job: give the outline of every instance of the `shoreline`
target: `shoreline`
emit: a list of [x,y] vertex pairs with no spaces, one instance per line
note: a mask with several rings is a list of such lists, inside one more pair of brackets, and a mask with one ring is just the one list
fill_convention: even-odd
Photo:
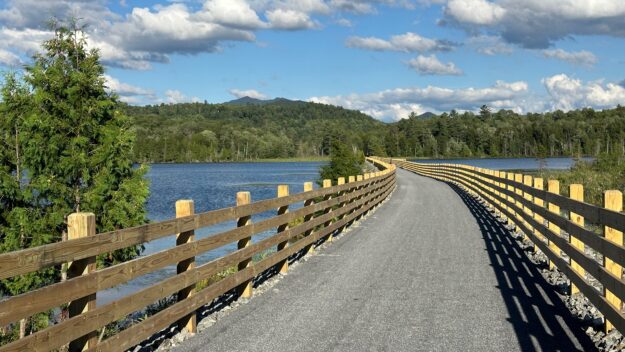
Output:
[[137,164],[155,165],[162,164],[234,164],[238,163],[242,164],[249,163],[277,163],[300,162],[326,162],[331,159],[328,157],[297,157],[295,158],[271,158],[265,159],[243,160],[235,161],[231,160],[213,161],[178,161],[156,162],[152,161],[134,162]]

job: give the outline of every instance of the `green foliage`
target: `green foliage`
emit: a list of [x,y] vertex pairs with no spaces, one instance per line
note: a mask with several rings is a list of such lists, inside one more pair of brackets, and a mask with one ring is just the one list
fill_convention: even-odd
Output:
[[135,152],[135,160],[143,162],[200,162],[257,160],[261,159],[323,157],[329,155],[331,135],[336,131],[344,131],[345,142],[361,150],[365,148],[365,141],[374,136],[381,141],[385,124],[362,113],[328,105],[278,100],[272,103],[262,105],[254,104],[241,105],[193,103],[137,107],[133,106],[126,106],[125,111],[136,119],[137,145]]
[[[87,51],[83,31],[72,23],[70,27],[55,25],[53,38],[43,43],[43,52],[35,56],[33,64],[26,67],[24,77],[13,74],[6,75],[2,89],[0,132],[2,139],[0,151],[0,252],[12,251],[59,241],[63,238],[66,228],[65,217],[74,211],[92,212],[96,214],[97,231],[101,232],[134,226],[146,222],[145,202],[148,195],[148,185],[144,177],[147,167],[134,165],[133,158],[134,133],[132,127],[133,121],[121,112],[117,97],[105,91],[104,69],[100,63],[97,51]],[[0,281],[0,295],[15,295],[60,280],[60,267],[53,267],[45,270]],[[132,258],[140,253],[141,247],[131,247],[100,257],[99,264],[106,265]],[[49,320],[38,316],[30,319],[29,324],[36,330]]]
[[321,185],[323,179],[329,179],[336,182],[339,177],[344,177],[355,176],[362,173],[362,167],[365,161],[364,154],[360,151],[353,151],[348,145],[343,142],[343,139],[340,135],[331,140],[330,162],[320,168],[320,180],[317,181]]
[[578,161],[574,167],[568,171],[541,171],[540,176],[546,179],[558,179],[560,182],[560,189],[563,194],[568,194],[570,184],[580,184],[584,185],[585,202],[599,206],[603,206],[603,192],[607,190],[619,190],[625,193],[625,155],[617,153],[603,153],[598,156],[595,162]]
[[469,112],[460,114],[455,111],[426,119],[420,118],[415,115],[387,126],[386,136],[384,142],[387,154],[394,156],[433,157],[545,157],[586,155],[595,156],[604,153],[623,152],[625,148],[625,107],[597,111],[588,108],[566,112],[559,111],[537,114],[520,115],[510,110],[491,111],[487,106],[482,106],[479,116]]

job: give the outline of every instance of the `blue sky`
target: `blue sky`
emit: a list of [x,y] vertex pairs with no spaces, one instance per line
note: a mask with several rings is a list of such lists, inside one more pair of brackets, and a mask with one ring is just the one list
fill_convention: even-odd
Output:
[[600,109],[625,103],[625,0],[223,0],[151,1],[115,0],[5,0],[0,3],[0,70],[19,69],[50,35],[44,24],[48,18],[80,17],[87,25],[88,45],[99,49],[107,69],[108,86],[130,104],[154,104],[193,101],[223,102],[246,95],[261,98],[284,97],[332,104],[360,110],[382,120],[391,121],[407,117],[410,112],[461,110],[477,110],[482,104],[524,113],[558,109],[567,110],[589,106]]

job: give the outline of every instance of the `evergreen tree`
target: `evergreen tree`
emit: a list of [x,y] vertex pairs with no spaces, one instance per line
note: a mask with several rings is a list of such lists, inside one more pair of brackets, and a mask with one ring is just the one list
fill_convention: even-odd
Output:
[[362,173],[362,166],[364,162],[364,155],[361,151],[355,152],[346,144],[342,140],[340,137],[336,137],[331,140],[330,160],[329,164],[325,165],[320,168],[320,179],[317,183],[321,184],[323,179],[329,179],[336,182],[339,177],[343,177],[354,176]]
[[[70,27],[55,25],[53,38],[43,43],[44,52],[35,56],[33,65],[27,67],[26,81],[31,87],[32,112],[24,122],[28,137],[24,145],[24,160],[31,186],[37,190],[35,205],[42,209],[41,216],[49,232],[56,234],[52,241],[60,240],[65,228],[65,217],[72,212],[86,211],[96,213],[97,232],[109,231],[145,223],[145,202],[148,195],[148,186],[144,176],[146,170],[145,166],[135,167],[132,160],[132,152],[134,136],[131,131],[132,121],[120,111],[117,96],[106,91],[103,67],[96,50],[87,50],[83,31],[73,22]],[[139,254],[140,247],[124,249],[100,258],[100,263],[110,264],[131,258]]]

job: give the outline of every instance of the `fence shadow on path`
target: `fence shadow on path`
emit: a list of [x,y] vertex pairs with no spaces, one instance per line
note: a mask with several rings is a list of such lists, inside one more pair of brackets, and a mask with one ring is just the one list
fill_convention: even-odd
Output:
[[455,184],[447,183],[456,192],[468,208],[478,224],[486,246],[486,250],[497,279],[499,289],[509,314],[508,320],[513,326],[520,348],[524,351],[592,351],[596,349],[590,338],[584,333],[582,325],[576,318],[572,316],[551,285],[544,279],[536,265],[530,261],[519,244],[512,236],[511,232],[483,205]]

